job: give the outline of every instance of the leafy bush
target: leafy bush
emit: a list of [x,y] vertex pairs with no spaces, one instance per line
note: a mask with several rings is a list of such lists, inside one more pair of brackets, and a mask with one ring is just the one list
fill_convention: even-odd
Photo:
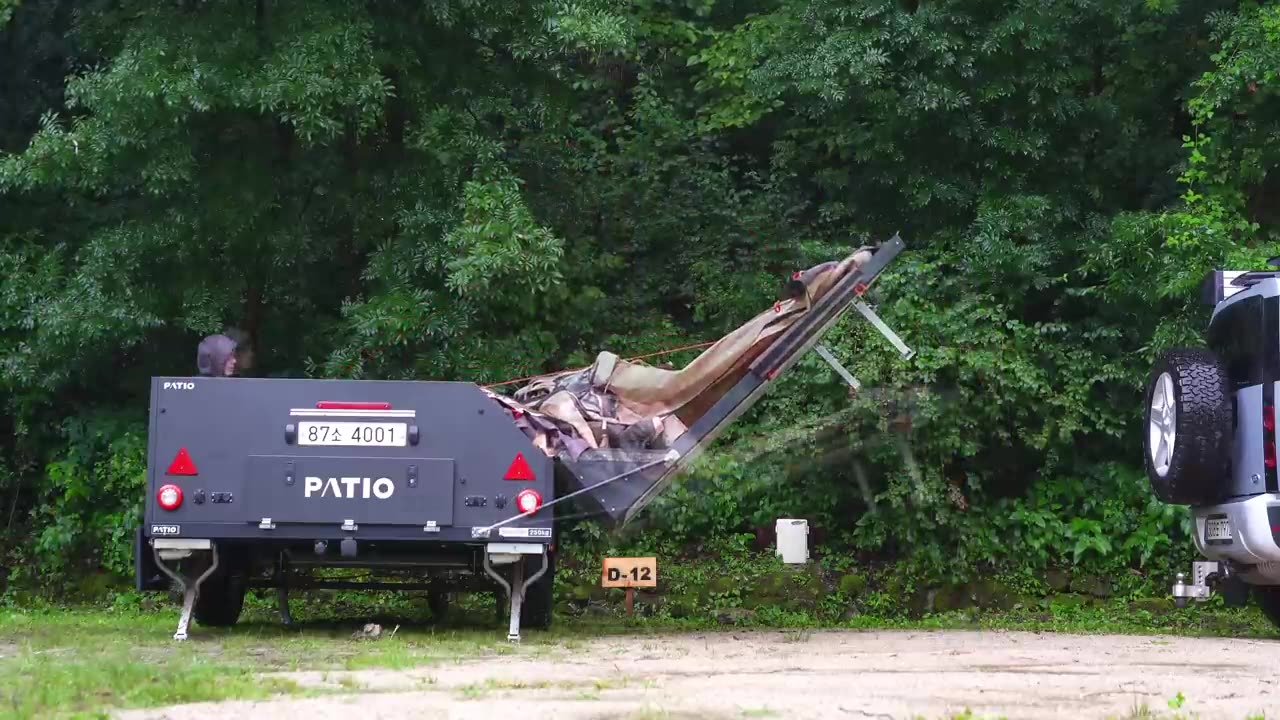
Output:
[[32,575],[48,581],[73,580],[81,574],[103,570],[123,578],[133,575],[132,541],[134,531],[141,516],[146,474],[146,428],[125,415],[97,415],[67,421],[64,428],[67,443],[59,456],[47,465],[36,490],[41,494],[29,522],[35,533],[30,547],[17,549],[19,557],[12,579],[17,583]]

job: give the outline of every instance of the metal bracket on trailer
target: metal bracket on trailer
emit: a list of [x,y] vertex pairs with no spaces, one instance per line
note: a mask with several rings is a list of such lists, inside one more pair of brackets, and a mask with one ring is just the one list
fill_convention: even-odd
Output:
[[[851,305],[879,331],[899,352],[903,359],[910,359],[915,356],[915,351],[904,343],[900,337],[878,316],[870,306],[860,300],[855,300]],[[844,367],[827,347],[820,342],[813,345],[812,349],[855,391],[860,390],[861,386],[859,381]]]
[[[188,627],[201,584],[217,569],[219,560],[216,545],[206,539],[154,539],[152,543],[154,556],[159,569],[175,581],[183,592],[183,604],[174,640],[182,641],[188,638]],[[179,573],[172,571],[165,563],[166,559],[179,559],[190,556],[194,550],[209,550],[212,554],[210,566],[192,583],[186,582]]]
[[915,356],[915,351],[906,345],[901,339],[874,311],[870,306],[860,300],[855,300],[852,304],[853,308],[863,315],[899,352],[904,360],[908,360]]
[[[520,643],[520,625],[522,605],[527,589],[549,569],[549,561],[546,547],[540,544],[524,543],[489,543],[484,550],[483,566],[487,574],[500,584],[508,595],[510,600],[510,613],[508,641]],[[542,560],[541,568],[528,579],[524,579],[524,568],[523,555],[540,553]],[[510,583],[494,569],[491,558],[502,564],[512,564],[512,579]]]
[[819,343],[812,348],[829,364],[836,373],[840,375],[851,388],[856,391],[860,389],[860,383],[834,356],[825,346]]

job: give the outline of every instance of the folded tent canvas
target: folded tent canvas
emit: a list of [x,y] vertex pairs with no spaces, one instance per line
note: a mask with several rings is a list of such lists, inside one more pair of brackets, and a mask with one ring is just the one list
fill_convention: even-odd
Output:
[[[688,430],[747,374],[753,362],[774,345],[781,335],[807,315],[840,281],[871,262],[875,248],[863,246],[841,260],[826,262],[791,276],[787,296],[725,336],[680,370],[668,370],[620,358],[612,352],[600,351],[591,367],[538,377],[508,397],[486,390],[489,395],[509,411],[517,425],[543,453],[555,458],[565,480],[575,490],[592,489],[586,496],[608,520],[625,522],[655,494],[655,487],[676,469],[655,464],[686,435]],[[594,489],[590,487],[628,471],[635,475]]]

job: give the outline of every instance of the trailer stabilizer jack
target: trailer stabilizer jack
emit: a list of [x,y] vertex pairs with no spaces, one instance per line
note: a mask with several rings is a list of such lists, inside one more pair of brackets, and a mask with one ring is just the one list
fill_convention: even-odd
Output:
[[[544,546],[536,544],[522,543],[491,543],[486,548],[483,561],[485,572],[501,586],[508,596],[510,604],[510,611],[508,641],[518,644],[521,640],[520,629],[522,607],[528,588],[546,573],[549,567],[548,555]],[[524,577],[524,554],[541,554],[541,568],[526,580]],[[495,562],[499,564],[512,564],[512,578],[509,583],[493,566]]]
[[[153,552],[158,568],[175,581],[183,593],[183,603],[174,640],[185,641],[188,637],[188,628],[200,587],[208,577],[216,571],[219,561],[216,545],[206,541],[171,541],[167,547],[163,541],[157,540],[153,547]],[[181,571],[171,570],[166,563],[166,559],[178,559],[191,556],[196,550],[202,549],[196,543],[204,546],[212,554],[209,567],[192,582],[188,582]]]

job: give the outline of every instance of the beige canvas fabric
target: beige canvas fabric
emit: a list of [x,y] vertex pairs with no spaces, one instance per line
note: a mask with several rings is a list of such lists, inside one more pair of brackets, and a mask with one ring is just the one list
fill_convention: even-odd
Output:
[[[607,446],[606,428],[610,423],[628,426],[645,421],[653,422],[658,434],[668,443],[691,424],[744,375],[752,361],[771,345],[778,336],[806,313],[842,276],[871,259],[870,249],[861,248],[841,261],[825,263],[798,275],[805,293],[782,300],[722,338],[681,370],[668,370],[620,358],[608,350],[599,353],[593,365],[585,370],[557,374],[533,380],[508,399],[489,393],[509,408],[531,413],[535,418],[549,418],[568,429],[589,448]],[[536,444],[549,454],[556,454],[555,444],[544,439]]]
[[[714,386],[717,381],[735,370],[742,370],[781,333],[807,312],[813,301],[819,298],[846,272],[870,259],[870,252],[862,251],[820,273],[808,284],[808,297],[784,300],[753,318],[709,348],[682,370],[667,370],[616,358],[612,353],[600,353],[613,372],[597,372],[593,378],[593,385],[600,390],[608,391],[618,398],[620,408],[639,418],[674,413]],[[599,370],[602,364],[599,358],[595,367]]]

